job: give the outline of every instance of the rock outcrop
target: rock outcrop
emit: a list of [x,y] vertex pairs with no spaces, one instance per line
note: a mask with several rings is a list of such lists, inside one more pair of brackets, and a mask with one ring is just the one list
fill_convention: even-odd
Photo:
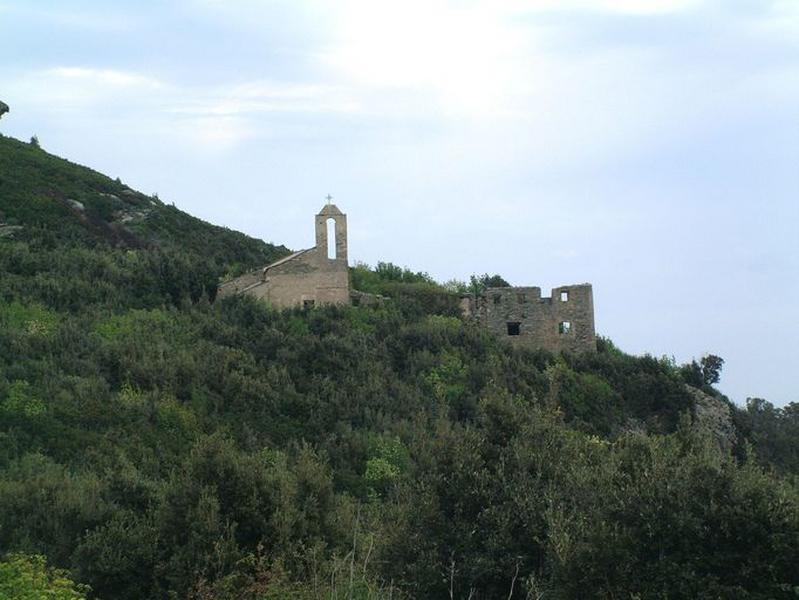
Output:
[[730,450],[735,440],[735,427],[732,420],[731,408],[723,399],[712,396],[697,388],[686,385],[686,389],[694,399],[694,422],[696,426],[711,432],[718,441],[721,448],[726,451]]

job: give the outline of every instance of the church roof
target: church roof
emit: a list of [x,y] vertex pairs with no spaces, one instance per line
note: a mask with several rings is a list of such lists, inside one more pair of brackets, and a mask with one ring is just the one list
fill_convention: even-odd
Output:
[[307,252],[312,249],[304,249],[282,258],[262,268],[263,271],[282,264],[291,260]]
[[328,216],[328,215],[332,216],[343,215],[342,211],[334,204],[330,203],[332,204],[327,204],[323,207],[319,213],[320,216]]

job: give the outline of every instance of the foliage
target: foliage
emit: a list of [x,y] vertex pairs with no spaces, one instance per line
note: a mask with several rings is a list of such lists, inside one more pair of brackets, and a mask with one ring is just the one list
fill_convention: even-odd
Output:
[[750,446],[760,463],[764,466],[776,468],[779,472],[799,476],[799,403],[793,402],[779,408],[760,398],[748,398],[745,410],[735,412],[736,425],[740,435]]
[[461,294],[482,294],[487,288],[510,287],[510,284],[501,276],[497,274],[491,275],[487,274],[479,275],[472,274],[468,283],[454,279],[449,281],[444,284],[445,288],[454,293]]
[[[759,399],[734,414],[738,439],[731,453],[691,423],[695,399],[686,383],[718,395],[711,385],[721,361],[679,366],[667,358],[629,356],[601,337],[596,353],[569,356],[508,346],[460,317],[457,295],[421,273],[386,263],[352,268],[353,287],[390,298],[376,306],[277,311],[246,296],[213,301],[218,277],[270,260],[283,250],[206,224],[98,174],[0,137],[0,201],[5,220],[23,229],[0,240],[0,550],[45,557],[102,598],[264,599],[269,598],[791,598],[799,585],[799,486],[799,412],[793,404],[780,410]],[[38,558],[6,558],[0,572],[49,573],[47,581],[64,578]],[[119,214],[145,210],[149,217],[122,223]]]
[[708,387],[720,382],[720,374],[725,360],[717,355],[709,354],[702,357],[699,362],[695,360],[688,364],[684,365],[681,370],[684,380],[690,385],[713,393]]
[[45,557],[38,555],[9,554],[0,563],[0,597],[9,600],[84,600],[89,590],[88,586],[75,584],[68,577],[65,571],[47,566]]

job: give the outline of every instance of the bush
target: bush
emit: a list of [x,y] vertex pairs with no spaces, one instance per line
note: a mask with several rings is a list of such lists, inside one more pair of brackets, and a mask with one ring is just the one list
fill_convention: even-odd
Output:
[[90,590],[89,586],[74,583],[68,577],[66,571],[48,567],[44,556],[38,555],[8,554],[0,563],[0,598],[8,600],[84,600]]

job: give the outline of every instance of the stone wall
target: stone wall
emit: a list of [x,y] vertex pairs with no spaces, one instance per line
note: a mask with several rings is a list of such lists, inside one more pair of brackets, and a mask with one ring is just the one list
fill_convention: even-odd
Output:
[[554,287],[550,297],[542,297],[540,287],[523,287],[489,288],[483,294],[464,296],[461,301],[461,307],[465,316],[473,318],[498,336],[514,344],[545,349],[554,352],[564,351],[577,352],[596,350],[592,286],[589,284]]
[[[250,272],[220,285],[217,297],[247,293],[278,308],[310,306],[326,304],[350,304],[349,275],[347,253],[347,218],[335,205],[327,204],[315,218],[316,247],[293,254],[255,271]],[[331,258],[328,254],[327,222],[330,218],[335,222],[335,256]]]

